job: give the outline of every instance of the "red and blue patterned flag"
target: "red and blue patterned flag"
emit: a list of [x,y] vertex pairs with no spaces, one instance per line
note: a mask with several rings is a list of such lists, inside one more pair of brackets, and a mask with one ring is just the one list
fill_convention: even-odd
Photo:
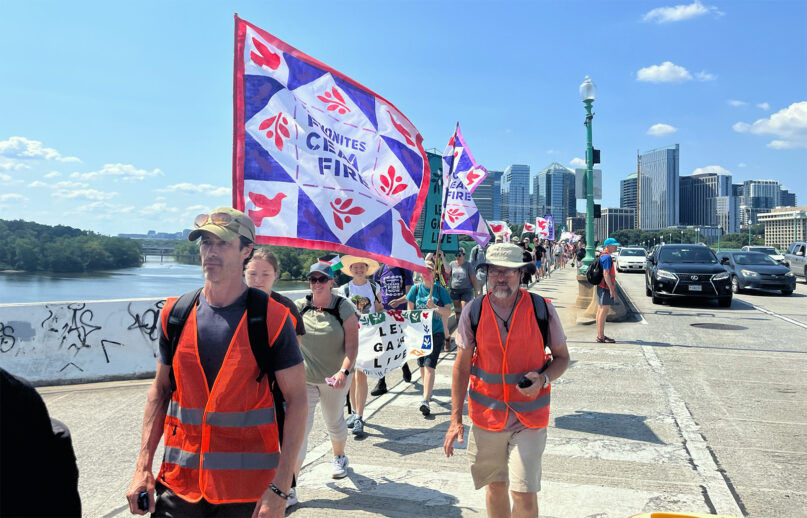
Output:
[[487,170],[476,162],[461,133],[458,123],[456,128],[443,154],[444,191],[443,218],[441,229],[444,234],[463,234],[472,236],[481,246],[485,246],[491,238],[485,221],[482,217],[472,197],[472,193],[487,176]]
[[416,224],[429,188],[429,167],[421,136],[412,123],[391,103],[345,75],[310,57],[268,33],[235,16],[235,37],[233,206],[247,213],[256,224],[256,243],[329,250],[372,258],[387,264],[424,272],[426,267],[412,232]]

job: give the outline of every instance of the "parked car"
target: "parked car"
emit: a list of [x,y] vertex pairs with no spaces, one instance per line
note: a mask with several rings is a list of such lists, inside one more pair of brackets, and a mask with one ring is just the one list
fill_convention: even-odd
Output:
[[805,253],[807,253],[807,242],[793,242],[784,255],[786,264],[794,275],[804,277],[805,282],[807,282],[807,261],[805,258]]
[[719,262],[713,251],[705,246],[697,244],[667,244],[656,246],[648,257],[645,270],[646,295],[652,297],[653,303],[660,304],[663,300],[678,299],[715,299],[721,307],[730,307],[732,299],[732,294],[729,274]]
[[620,272],[627,270],[628,271],[644,271],[647,254],[643,248],[626,247],[622,249],[620,254],[616,259],[616,270]]
[[746,252],[759,252],[764,253],[770,256],[771,258],[780,263],[784,263],[784,255],[775,248],[768,246],[746,246],[748,245],[742,247],[741,251]]
[[742,252],[730,251],[717,254],[718,259],[731,276],[730,282],[733,293],[739,293],[745,289],[780,290],[783,295],[791,295],[795,288],[795,276],[788,267],[777,262],[768,254],[754,251],[748,252]]

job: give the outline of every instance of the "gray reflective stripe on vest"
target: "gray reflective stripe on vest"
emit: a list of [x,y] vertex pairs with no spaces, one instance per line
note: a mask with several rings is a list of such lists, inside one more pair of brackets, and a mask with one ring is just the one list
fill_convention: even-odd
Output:
[[[546,394],[538,398],[528,401],[524,401],[518,402],[512,401],[508,404],[512,410],[521,413],[536,411],[549,406],[550,402],[550,394]],[[504,411],[509,406],[505,402],[490,397],[473,390],[469,390],[469,398],[473,401],[485,407],[493,410]]]
[[185,451],[179,448],[171,447],[164,447],[164,462],[175,464],[185,468],[198,469],[199,467],[199,454]]
[[528,371],[512,374],[506,374],[503,378],[501,374],[490,373],[485,371],[476,365],[472,365],[470,373],[480,379],[481,381],[492,384],[501,384],[503,379],[504,384],[517,384],[524,376]]
[[172,400],[169,405],[167,412],[168,416],[177,418],[182,424],[201,425],[203,420],[204,410],[202,409],[188,408],[181,407],[178,402]]
[[279,453],[257,453],[235,452],[208,452],[204,454],[203,465],[204,469],[213,470],[271,470],[277,467],[279,457]]
[[222,427],[241,427],[254,426],[275,423],[275,414],[273,408],[261,408],[253,410],[241,412],[208,412],[205,421],[207,425]]

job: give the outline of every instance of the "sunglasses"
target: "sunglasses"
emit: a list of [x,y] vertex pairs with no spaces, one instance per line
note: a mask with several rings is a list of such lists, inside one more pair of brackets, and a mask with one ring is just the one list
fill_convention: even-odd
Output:
[[327,283],[330,279],[329,277],[325,276],[313,276],[308,279],[310,283],[314,284],[319,283],[323,284]]
[[195,218],[194,223],[195,228],[200,228],[209,223],[222,227],[226,227],[235,220],[230,214],[221,212],[209,214],[200,214]]

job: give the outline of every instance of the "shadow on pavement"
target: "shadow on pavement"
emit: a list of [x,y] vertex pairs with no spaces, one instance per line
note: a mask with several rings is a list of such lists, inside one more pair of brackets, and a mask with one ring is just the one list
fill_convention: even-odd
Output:
[[300,505],[293,508],[288,514],[293,515],[298,509],[313,508],[326,508],[341,511],[355,510],[366,512],[371,511],[380,515],[392,518],[415,516],[437,516],[453,518],[462,518],[463,508],[455,506],[459,501],[455,496],[420,485],[398,482],[383,478],[378,481],[359,474],[349,468],[348,477],[357,489],[340,486],[334,483],[326,484],[329,489],[347,497],[339,499],[317,499],[301,501]]
[[[383,440],[373,445],[374,446],[403,456],[432,450],[442,445],[443,437],[449,426],[449,421],[444,421],[436,424],[430,428],[391,428],[367,421],[365,425],[364,437],[376,437]],[[436,431],[440,437],[439,446],[428,440]],[[419,412],[414,417],[420,421],[430,422],[434,419],[424,418]],[[412,440],[421,436],[423,440]]]
[[646,416],[627,414],[620,414],[584,411],[576,411],[576,414],[560,416],[555,419],[555,427],[563,429],[622,438],[658,444],[664,444],[645,422]]

